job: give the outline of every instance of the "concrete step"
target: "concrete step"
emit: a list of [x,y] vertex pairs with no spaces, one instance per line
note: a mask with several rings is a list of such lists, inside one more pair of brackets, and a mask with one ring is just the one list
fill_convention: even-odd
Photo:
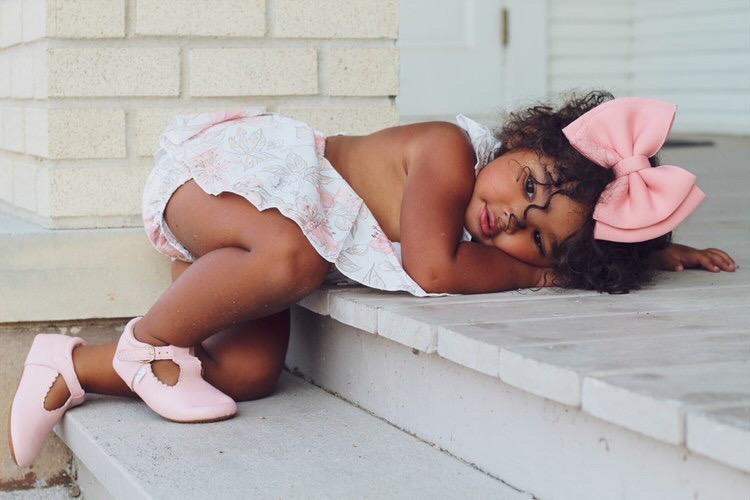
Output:
[[170,499],[199,498],[390,498],[417,499],[449,498],[526,499],[531,497],[370,414],[284,371],[276,392],[263,399],[240,403],[238,415],[227,421],[203,424],[179,424],[161,418],[140,401],[133,399],[91,395],[85,404],[70,410],[54,430],[76,454],[79,483],[84,498]]
[[[687,498],[746,499],[750,486],[748,443],[750,436],[750,336],[746,319],[750,314],[750,284],[739,284],[748,274],[694,272],[669,274],[683,278],[627,295],[604,295],[578,291],[526,290],[493,294],[425,299],[356,287],[333,287],[317,291],[292,309],[293,327],[286,365],[312,382],[437,445],[522,490],[543,498]],[[722,277],[732,284],[711,284]],[[661,471],[644,477],[644,470]]]
[[142,228],[78,229],[48,229],[6,214],[0,214],[0,255],[7,256],[0,261],[0,323],[126,317],[141,314],[149,308],[171,281],[169,259],[156,252],[150,245]]
[[[69,500],[73,498],[71,493],[67,487],[63,486],[56,486],[52,487],[29,490],[22,490],[6,492],[0,491],[0,500]],[[79,500],[83,500],[81,497]]]

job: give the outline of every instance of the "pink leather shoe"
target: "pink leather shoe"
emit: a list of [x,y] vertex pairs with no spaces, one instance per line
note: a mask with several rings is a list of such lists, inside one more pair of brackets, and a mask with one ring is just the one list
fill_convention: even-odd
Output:
[[[153,410],[166,419],[177,422],[212,422],[232,418],[237,412],[237,404],[232,398],[205,381],[202,377],[201,361],[194,355],[194,347],[162,346],[154,346],[137,340],[133,334],[133,327],[142,317],[138,316],[128,322],[120,338],[112,363],[114,369],[127,385]],[[171,386],[160,381],[153,373],[150,362],[158,359],[170,359],[179,365],[180,370],[177,383]]]
[[[19,384],[12,402],[9,417],[9,445],[12,458],[17,465],[24,467],[31,466],[36,459],[49,433],[69,408],[79,405],[85,401],[85,395],[75,372],[72,357],[73,348],[79,344],[86,345],[86,341],[79,337],[71,337],[59,334],[37,334],[34,339],[32,345],[24,363],[24,367]],[[44,408],[44,401],[49,390],[57,378],[60,373],[71,395],[61,407],[50,411]]]

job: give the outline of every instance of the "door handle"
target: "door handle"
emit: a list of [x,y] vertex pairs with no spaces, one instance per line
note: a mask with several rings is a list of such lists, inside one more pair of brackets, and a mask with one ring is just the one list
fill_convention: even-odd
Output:
[[509,43],[509,11],[507,7],[503,7],[501,10],[501,28],[500,39],[502,47],[507,47]]

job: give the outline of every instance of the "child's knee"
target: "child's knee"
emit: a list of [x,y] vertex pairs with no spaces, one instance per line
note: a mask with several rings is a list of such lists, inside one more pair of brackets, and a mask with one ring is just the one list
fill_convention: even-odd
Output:
[[269,365],[264,368],[257,366],[255,370],[249,371],[245,370],[238,373],[234,373],[231,381],[223,392],[224,392],[236,401],[247,401],[257,399],[268,396],[273,392],[280,377],[282,367]]

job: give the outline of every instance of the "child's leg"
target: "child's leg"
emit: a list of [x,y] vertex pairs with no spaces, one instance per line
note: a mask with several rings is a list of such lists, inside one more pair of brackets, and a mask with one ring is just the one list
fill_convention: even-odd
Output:
[[[167,205],[165,214],[172,232],[197,259],[185,272],[173,276],[174,282],[136,325],[134,333],[137,339],[155,345],[196,346],[196,354],[204,365],[204,379],[230,396],[234,393],[223,389],[220,375],[212,376],[211,367],[215,363],[201,346],[201,342],[220,331],[231,329],[240,334],[248,330],[247,323],[284,311],[318,287],[324,280],[330,266],[314,249],[296,224],[273,209],[260,212],[244,198],[228,192],[215,196],[207,195],[192,181],[188,181],[175,192]],[[82,366],[92,366],[89,387],[94,392],[117,395],[134,396],[110,365],[116,347],[114,343],[101,346],[77,347],[74,351],[74,367],[78,371],[77,357],[81,359]],[[163,383],[175,384],[180,369],[172,360],[158,360],[151,363],[154,373]],[[62,389],[65,402],[67,389],[60,376],[50,392],[49,404],[56,401]],[[233,387],[247,379],[237,376],[236,370],[230,370]],[[270,342],[288,338],[288,325],[285,333],[273,333]]]
[[[196,354],[204,368],[204,379],[237,401],[246,401],[264,397],[272,391],[282,370],[288,344],[290,320],[288,309],[275,314],[255,320],[250,320],[222,330],[196,346]],[[138,397],[127,386],[111,367],[117,341],[106,344],[79,346],[73,350],[74,368],[85,392],[128,397]],[[51,410],[62,406],[70,394],[62,378],[58,377],[49,392],[45,401],[45,408]],[[159,365],[155,362],[153,368],[156,375],[166,383],[175,384],[178,371],[176,364],[174,372],[168,365]],[[174,282],[191,264],[180,261],[173,261],[172,266],[172,278]]]
[[[196,344],[196,355],[201,361],[204,371],[203,378],[217,388],[237,401],[247,401],[264,397],[272,392],[282,370],[289,338],[289,309],[274,315],[242,323],[225,329],[205,341],[206,347]],[[117,343],[112,342],[104,344],[78,346],[73,351],[74,368],[84,391],[91,393],[137,398],[112,368],[112,362]],[[50,410],[61,407],[70,395],[63,378],[59,375],[45,399],[45,409]],[[160,380],[171,385],[176,382],[178,367],[172,372],[171,367],[154,365],[153,370]]]
[[195,345],[222,329],[241,322],[270,315],[286,309],[314,290],[318,285],[300,276],[299,282],[295,279],[296,265],[278,255],[273,249],[250,251],[233,246],[214,250],[197,259],[163,294],[135,326],[134,334],[137,339],[153,345],[172,345],[187,347]]
[[222,329],[241,322],[266,316],[286,309],[306,296],[322,284],[331,265],[318,254],[296,223],[285,217],[275,208],[260,211],[241,196],[228,192],[214,196],[206,194],[191,180],[182,185],[172,196],[165,209],[165,217],[173,234],[197,259],[163,294],[135,326],[134,335],[139,340],[155,345],[193,346]]

